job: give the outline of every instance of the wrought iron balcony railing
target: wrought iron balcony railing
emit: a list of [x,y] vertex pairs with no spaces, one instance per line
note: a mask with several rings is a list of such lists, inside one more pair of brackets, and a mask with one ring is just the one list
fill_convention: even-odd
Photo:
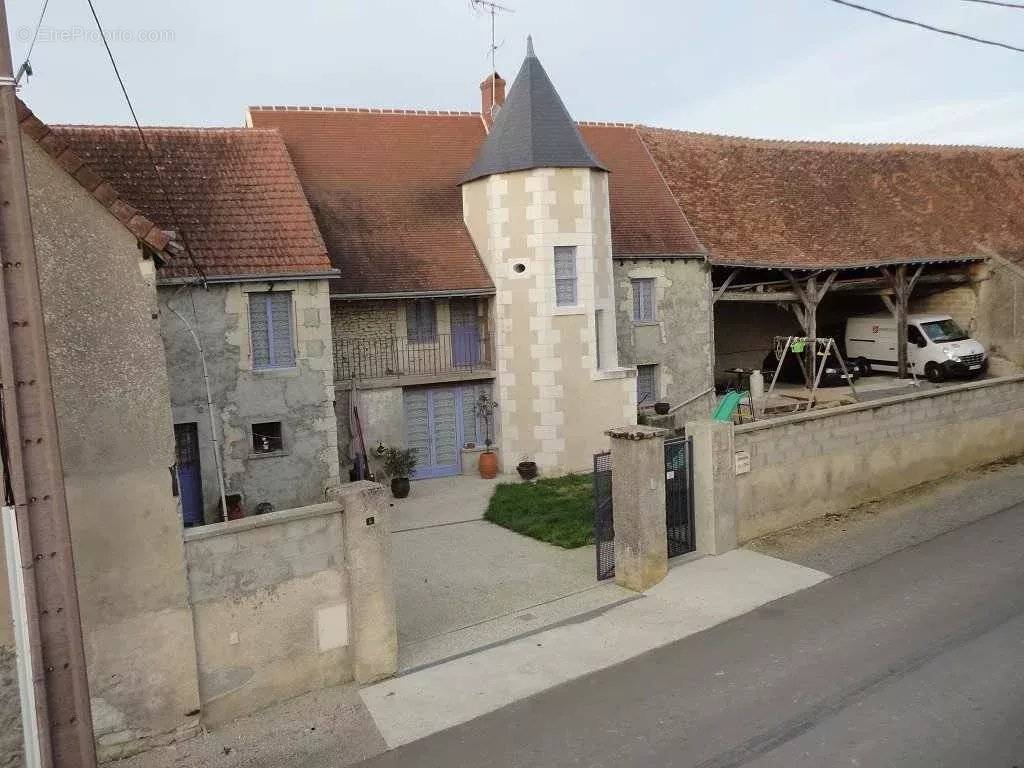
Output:
[[382,336],[334,339],[335,376],[337,381],[441,375],[450,373],[494,370],[490,339],[474,328],[449,334],[434,334],[428,337]]

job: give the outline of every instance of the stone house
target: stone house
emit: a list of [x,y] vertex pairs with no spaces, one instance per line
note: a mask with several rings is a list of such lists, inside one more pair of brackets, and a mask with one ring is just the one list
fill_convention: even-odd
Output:
[[[156,289],[157,267],[165,258],[169,238],[162,228],[133,207],[111,180],[95,173],[61,136],[19,104],[25,164],[74,557],[91,704],[98,755],[101,761],[197,731],[199,706],[193,621],[187,590],[180,516],[168,470],[175,464],[173,427]],[[5,567],[0,569],[0,724],[0,752],[5,759],[21,750],[17,716],[9,716],[18,694],[8,684],[13,682],[11,616]]]
[[584,469],[604,441],[603,431],[662,400],[672,405],[675,425],[708,415],[715,390],[734,384],[734,369],[760,368],[779,335],[842,336],[841,324],[848,315],[908,311],[947,312],[1001,355],[1019,363],[1024,335],[1019,266],[1024,238],[1015,211],[1023,152],[1013,149],[767,141],[690,133],[629,124],[574,122],[532,49],[505,99],[505,82],[496,73],[482,81],[480,112],[310,107],[250,107],[247,124],[280,131],[339,275],[330,285],[339,435],[343,464],[354,456],[351,404],[357,403],[366,448],[399,443],[419,449],[422,477],[473,471],[485,432],[472,405],[483,392],[498,405],[493,437],[505,472],[527,457],[549,473]]
[[[182,509],[186,525],[222,519],[217,460],[221,461],[229,512],[237,505],[247,514],[323,502],[327,488],[338,485],[337,432],[334,415],[334,369],[327,281],[336,276],[282,140],[275,131],[255,129],[145,128],[146,141],[161,169],[158,177],[135,128],[63,125],[54,129],[96,172],[116,180],[131,204],[174,232],[176,248],[156,274],[177,447]],[[216,435],[212,435],[204,369],[208,374]],[[218,458],[214,438],[222,443]]]
[[[636,418],[636,404],[666,398],[679,401],[706,393],[711,381],[711,328],[706,319],[711,286],[704,252],[632,125],[575,124],[531,48],[505,100],[505,82],[496,75],[481,83],[482,113],[320,108],[250,107],[248,124],[281,131],[339,276],[331,285],[340,445],[350,440],[349,399],[355,394],[367,449],[395,443],[417,448],[421,461],[418,478],[473,471],[486,434],[474,403],[483,393],[497,403],[492,435],[505,471],[527,457],[549,473],[587,469],[593,453],[606,446],[605,429]],[[700,329],[667,343],[695,313]],[[491,121],[492,93],[499,110]],[[707,394],[692,407],[708,407]]]

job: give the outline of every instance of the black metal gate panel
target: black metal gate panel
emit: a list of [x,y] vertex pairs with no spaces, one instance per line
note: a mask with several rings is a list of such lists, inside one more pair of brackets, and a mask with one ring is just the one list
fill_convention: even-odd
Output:
[[680,437],[666,440],[664,446],[666,481],[665,485],[666,501],[666,518],[668,557],[672,558],[695,550],[692,442],[692,438]]
[[594,535],[596,554],[596,573],[598,581],[613,577],[615,572],[612,488],[612,464],[610,452],[594,454],[593,490],[594,494]]

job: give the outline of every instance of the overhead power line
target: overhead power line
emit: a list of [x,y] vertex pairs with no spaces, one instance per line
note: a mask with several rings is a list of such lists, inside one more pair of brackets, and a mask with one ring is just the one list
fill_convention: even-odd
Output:
[[26,56],[15,77],[15,85],[19,83],[23,75],[32,75],[32,69],[30,61],[33,50],[38,38],[41,27],[45,17],[49,2],[49,0],[43,0],[41,9]]
[[92,0],[86,0],[105,48],[109,59],[145,151],[156,175],[165,204],[181,238],[181,244],[190,262],[204,285],[208,282],[205,273],[197,262],[188,243],[184,227],[174,205],[167,185],[140,123],[102,26]]
[[994,41],[955,31],[934,26],[914,20],[897,16],[875,9],[844,0],[828,0],[831,2],[878,16],[885,19],[898,22],[941,34],[1016,52],[1024,53],[1024,48],[1005,43]]
[[962,0],[965,2],[970,2],[988,5],[1024,10],[1024,3],[1005,2],[1000,0]]

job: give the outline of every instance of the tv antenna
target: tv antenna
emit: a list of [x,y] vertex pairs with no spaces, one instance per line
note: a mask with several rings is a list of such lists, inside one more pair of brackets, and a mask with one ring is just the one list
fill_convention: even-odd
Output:
[[495,93],[496,71],[496,52],[500,45],[496,41],[495,28],[496,24],[495,20],[498,13],[515,13],[514,9],[490,0],[470,0],[471,7],[476,11],[489,14],[491,23],[491,42],[489,51],[491,62],[491,104],[490,111],[492,120],[496,111]]

